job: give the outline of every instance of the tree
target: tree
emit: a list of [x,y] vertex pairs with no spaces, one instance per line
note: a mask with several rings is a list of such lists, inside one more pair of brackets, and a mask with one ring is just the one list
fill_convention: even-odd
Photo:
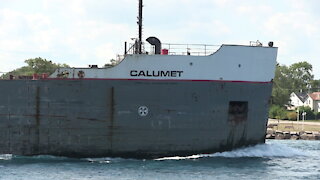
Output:
[[301,62],[295,63],[288,67],[284,65],[279,65],[279,63],[276,67],[274,82],[272,93],[272,104],[275,104],[281,106],[288,104],[289,100],[290,93],[295,92],[301,91],[305,92],[309,91],[312,86],[312,85],[317,86],[318,81],[314,82],[313,79],[314,77],[312,73],[312,65],[307,62],[303,61],[305,62]]
[[320,80],[312,80],[310,84],[311,84],[310,90],[312,91],[310,92],[319,92],[320,90]]
[[108,60],[111,62],[106,64],[104,66],[105,68],[112,67],[120,63],[121,59],[120,61],[119,58],[117,60],[115,59]]
[[30,67],[33,71],[35,73],[39,73],[37,74],[44,73],[48,73],[50,74],[54,72],[57,68],[64,67],[70,67],[66,64],[60,64],[52,63],[52,61],[44,59],[43,59],[40,57],[37,58],[25,60],[25,63],[27,63],[29,68]]
[[302,113],[304,112],[306,113],[306,117],[304,118],[309,119],[316,119],[316,114],[318,113],[313,112],[310,107],[306,106],[300,106],[299,108],[298,106],[299,114],[299,120],[302,120],[302,115],[303,117]]
[[269,117],[275,119],[287,119],[287,114],[286,110],[282,107],[278,105],[272,105],[270,108],[269,113]]
[[275,77],[273,81],[272,98],[271,96],[272,104],[282,106],[288,103],[289,101],[289,97],[290,93],[289,91],[290,83],[288,73],[289,75],[289,70],[287,66],[283,65],[284,66],[280,66],[279,64],[277,64],[275,73]]
[[306,92],[310,87],[312,81],[314,77],[312,73],[312,65],[305,61],[304,62],[300,62],[292,64],[289,68],[289,74],[291,82],[291,89],[296,92],[297,91],[301,90]]
[[56,69],[63,67],[70,67],[66,64],[57,64],[52,62],[52,61],[44,59],[40,57],[37,58],[24,60],[26,64],[27,62],[27,66],[24,66],[20,68],[14,70],[10,72],[3,75],[2,74],[2,78],[7,78],[11,75],[16,76],[30,76],[35,73],[40,74],[45,73],[49,74],[53,73]]

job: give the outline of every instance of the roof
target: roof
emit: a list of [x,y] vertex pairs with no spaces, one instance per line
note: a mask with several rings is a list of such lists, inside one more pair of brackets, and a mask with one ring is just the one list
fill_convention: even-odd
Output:
[[312,99],[316,101],[320,101],[320,92],[312,92],[314,93],[310,93],[309,95]]
[[302,93],[295,93],[298,98],[303,102],[305,102],[308,97],[308,94],[304,92],[300,92]]

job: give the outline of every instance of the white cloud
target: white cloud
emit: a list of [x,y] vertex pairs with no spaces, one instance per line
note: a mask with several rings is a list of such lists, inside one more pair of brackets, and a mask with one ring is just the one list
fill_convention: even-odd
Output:
[[[231,33],[231,28],[229,28],[226,24],[219,20],[212,20],[214,21],[205,22],[201,21],[197,22],[189,22],[185,28],[185,29],[190,32],[187,33],[198,33],[202,31],[203,31],[206,33],[213,35],[211,36],[226,35],[230,33]],[[203,30],[211,30],[209,31],[205,31]]]
[[273,11],[272,7],[265,5],[260,5],[256,6],[250,5],[243,5],[236,8],[236,9],[238,13],[248,15],[256,15],[260,16],[263,15],[263,16],[267,14],[271,14]]
[[114,45],[110,43],[105,43],[107,44],[103,44],[95,48],[95,53],[96,55],[99,59],[99,64],[102,65],[103,65],[109,62],[109,60],[117,58],[113,55],[117,53],[115,52],[114,48]]
[[314,73],[319,80],[320,76],[320,70],[319,72],[320,65],[319,56],[315,54],[317,54],[318,48],[320,45],[320,23],[318,20],[319,17],[304,9],[303,9],[307,5],[302,5],[301,2],[294,1],[293,9],[295,10],[284,12],[280,12],[276,13],[267,20],[264,25],[266,32],[273,35],[277,41],[279,49],[278,59],[281,63],[289,65],[296,62],[303,61],[307,61],[313,65],[314,69]]
[[288,34],[288,32],[292,32],[304,34],[307,36],[313,36],[318,34],[318,30],[319,24],[318,20],[314,20],[308,13],[302,12],[290,12],[288,13],[278,13],[274,15],[266,22],[265,26],[267,30],[278,35],[283,34]]
[[[41,3],[43,8],[47,11],[50,10],[50,11],[52,10],[57,12],[62,11],[63,14],[71,16],[85,16],[86,14],[86,9],[85,2],[89,2],[88,1],[80,0],[67,0],[69,1],[63,0],[43,0],[39,3]],[[68,11],[63,11],[66,10]]]
[[40,14],[27,14],[16,11],[4,9],[5,10],[0,11],[0,14],[4,16],[3,20],[0,23],[0,27],[1,31],[0,38],[3,40],[0,42],[2,50],[12,51],[17,49],[30,51],[41,50],[51,42],[50,37],[57,32],[54,28],[50,28],[50,20],[46,17]]
[[[46,0],[44,2],[45,12],[24,12],[9,8],[0,9],[0,14],[3,18],[0,21],[0,37],[3,41],[0,41],[0,71],[7,71],[15,66],[8,65],[13,61],[21,63],[15,63],[16,67],[22,66],[25,59],[32,58],[40,56],[46,58],[62,57],[63,62],[59,61],[62,59],[51,59],[56,62],[82,66],[92,63],[106,61],[116,56],[116,51],[110,48],[120,44],[123,49],[123,43],[118,43],[119,39],[123,41],[128,38],[128,34],[136,32],[130,27],[123,24],[110,23],[97,20],[90,20],[86,14],[85,4],[77,1],[59,1]],[[63,5],[64,8],[57,10],[60,15],[50,14],[47,10]],[[64,23],[59,23],[64,20],[60,18],[61,13],[63,16],[70,14]],[[119,49],[118,53],[123,51]],[[108,42],[108,46],[104,45]]]
[[289,2],[288,5],[295,9],[300,10],[304,10],[308,9],[308,4],[307,6],[306,1],[296,0],[290,0],[290,4]]

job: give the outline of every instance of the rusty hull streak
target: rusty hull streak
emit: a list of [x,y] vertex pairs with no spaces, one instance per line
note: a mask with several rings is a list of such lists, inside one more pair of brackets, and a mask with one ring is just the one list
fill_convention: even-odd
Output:
[[82,120],[96,121],[101,122],[106,122],[104,120],[100,120],[95,118],[87,118],[81,117],[77,117],[77,119]]
[[166,109],[165,111],[168,113],[173,113],[177,111],[178,110],[172,109]]

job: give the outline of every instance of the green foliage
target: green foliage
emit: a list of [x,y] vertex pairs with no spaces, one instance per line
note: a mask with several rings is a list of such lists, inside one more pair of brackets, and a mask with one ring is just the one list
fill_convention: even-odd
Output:
[[312,80],[310,84],[311,84],[311,87],[310,88],[312,92],[320,92],[320,80]]
[[28,65],[34,72],[35,73],[41,74],[42,73],[48,73],[50,74],[54,72],[57,68],[64,67],[69,67],[68,65],[64,64],[60,64],[52,63],[52,61],[49,61],[45,59],[43,59],[39,57],[40,58],[37,58],[25,60],[25,64],[26,62]]
[[117,60],[113,59],[112,59],[109,61],[111,62],[104,65],[105,68],[110,67],[116,66],[115,65],[119,62]]
[[291,89],[295,92],[299,91],[301,89],[305,91],[307,91],[308,87],[313,79],[314,77],[312,74],[312,65],[305,61],[304,62],[300,62],[292,64],[289,68],[289,77],[290,79]]
[[288,88],[286,87],[289,87],[289,83],[288,78],[289,70],[285,65],[281,66],[278,64],[277,64],[275,73],[275,77],[273,81],[272,98],[271,96],[272,102],[272,104],[282,106],[288,103],[289,99],[290,92]]
[[273,105],[270,107],[269,114],[269,118],[278,119],[287,119],[287,111],[282,107],[278,105]]
[[61,67],[69,67],[68,65],[64,64],[56,64],[49,60],[43,59],[40,57],[37,58],[24,60],[26,61],[24,62],[28,65],[14,70],[13,71],[6,74],[2,75],[2,78],[7,78],[10,76],[8,75],[19,76],[30,76],[35,73],[40,74],[45,73],[50,74],[54,72],[57,69]]
[[298,106],[299,114],[299,119],[302,120],[302,113],[305,112],[306,112],[306,119],[316,119],[316,117],[317,113],[313,112],[310,107],[304,106],[300,106],[299,108]]
[[314,113],[315,115],[315,120],[319,120],[320,122],[320,112],[316,112]]
[[[269,112],[269,118],[287,120],[285,119],[297,121],[297,112],[295,111],[289,111],[285,109],[285,108],[278,105],[271,105]],[[305,120],[315,120],[320,119],[320,112],[313,112],[310,107],[306,107],[302,106],[298,108],[299,110],[299,120],[302,120],[302,113],[306,111],[306,115]]]
[[274,85],[272,91],[272,104],[276,105],[283,106],[286,104],[288,104],[290,95],[290,91],[287,89],[283,89],[280,87],[275,87],[279,85],[275,84]]
[[272,98],[272,104],[282,106],[286,105],[289,101],[290,93],[294,92],[298,92],[301,90],[305,92],[306,92],[313,86],[319,86],[320,84],[320,80],[318,81],[313,80],[314,77],[312,73],[312,65],[307,62],[303,61],[305,62],[301,62],[295,63],[288,67],[284,65],[279,65],[279,63],[276,67],[275,76],[273,83]]
[[289,111],[288,110],[287,115],[288,120],[297,120],[297,113],[294,111]]

